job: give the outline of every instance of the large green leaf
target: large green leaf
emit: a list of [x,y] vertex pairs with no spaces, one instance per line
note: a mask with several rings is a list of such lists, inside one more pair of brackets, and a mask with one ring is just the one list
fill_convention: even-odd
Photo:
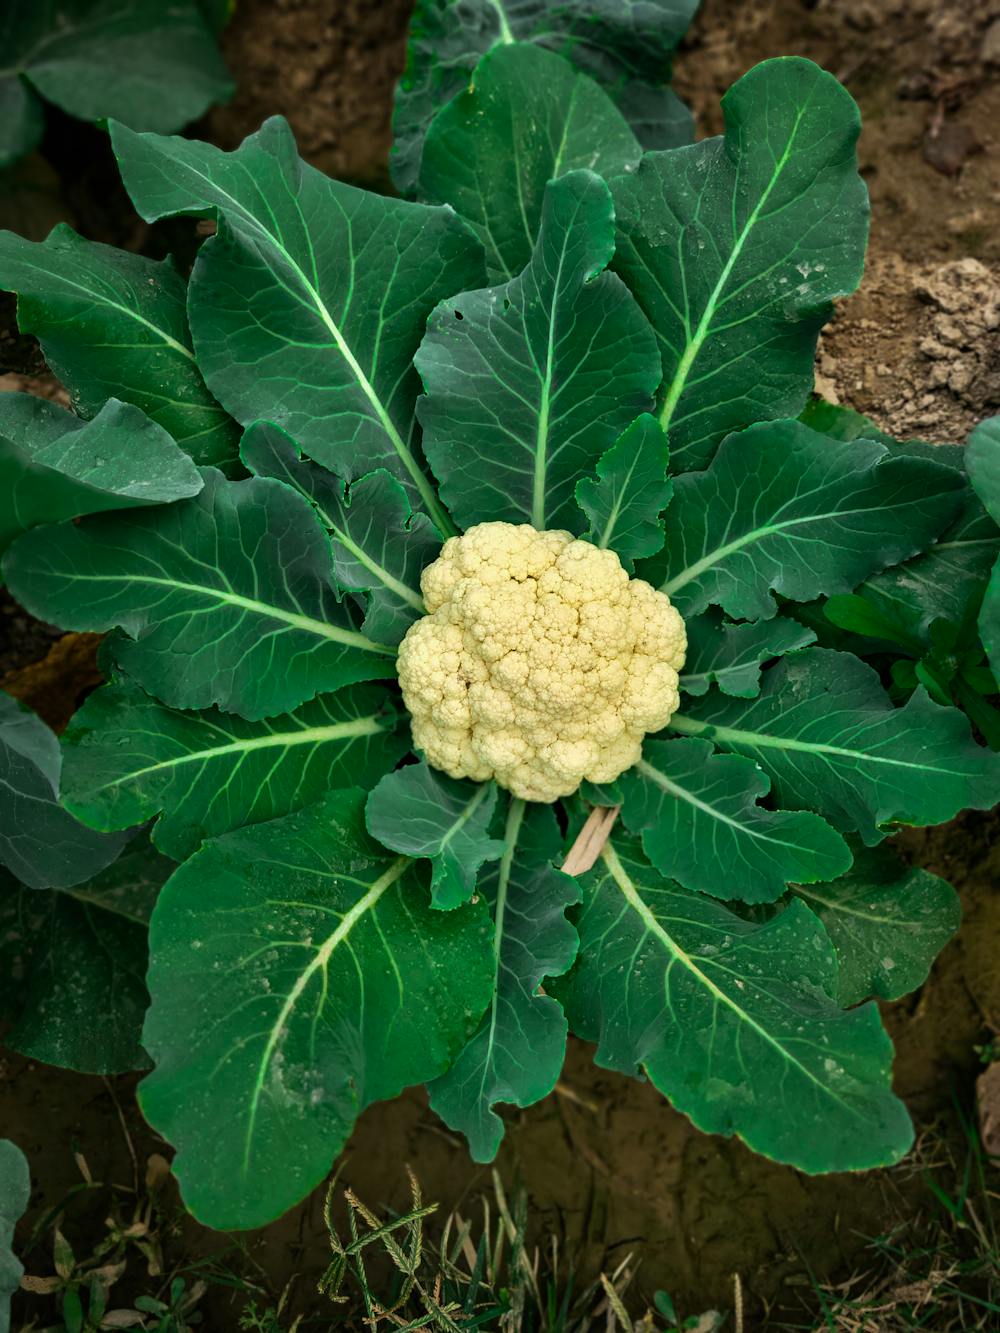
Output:
[[682,692],[696,696],[703,696],[712,684],[716,684],[723,693],[749,699],[759,693],[762,667],[768,661],[810,644],[816,637],[814,631],[784,617],[739,624],[729,622],[715,609],[686,620],[687,650],[684,668],[679,681]]
[[504,850],[504,843],[489,836],[489,829],[498,794],[495,782],[477,783],[453,779],[422,761],[383,776],[369,795],[365,813],[368,830],[383,846],[417,857],[430,857],[432,864],[431,900],[434,907],[449,911],[472,897],[483,861],[499,859]]
[[85,1073],[108,1074],[148,1068],[149,1061],[141,1045],[141,1027],[149,996],[145,985],[148,919],[158,891],[174,864],[154,852],[146,838],[134,841],[115,862],[89,882],[71,890],[40,891],[23,888],[11,880],[0,885],[0,1015],[11,1024],[4,1042],[27,1057]]
[[771,618],[778,608],[772,592],[797,601],[853,590],[867,575],[919,552],[951,520],[960,502],[964,482],[953,470],[916,458],[894,455],[881,443],[864,440],[835,443],[795,421],[759,424],[724,440],[708,470],[678,477],[667,521],[666,551],[641,572],[653,582],[663,575],[662,588],[688,617],[715,603],[736,618]]
[[274,117],[231,154],[204,143],[136,134],[114,125],[113,140],[125,183],[139,212],[149,221],[176,213],[215,214],[220,231],[202,246],[190,281],[189,312],[198,361],[211,390],[241,423],[270,419],[287,430],[310,456],[348,480],[382,466],[397,476],[444,530],[448,524],[422,467],[415,439],[414,403],[420,384],[411,364],[429,314],[441,299],[484,281],[483,257],[477,241],[452,211],[375,195],[332,180],[300,160],[287,122]]
[[891,1163],[902,1157],[913,1139],[909,1116],[891,1089],[892,1046],[873,1003],[845,1012],[835,1002],[838,958],[817,916],[798,901],[763,925],[749,923],[707,897],[683,891],[659,876],[624,838],[608,844],[598,865],[583,878],[584,908],[578,920],[580,952],[576,967],[559,989],[573,1032],[598,1043],[597,1064],[633,1075],[643,1071],[669,1100],[706,1132],[739,1135],[753,1150],[811,1173],[863,1169]]
[[355,681],[394,675],[394,649],[372,642],[358,631],[350,605],[338,601],[332,583],[330,542],[309,505],[282,483],[262,478],[230,483],[213,469],[204,469],[205,487],[196,498],[161,508],[33,529],[16,540],[5,557],[4,570],[12,591],[32,614],[75,630],[125,629],[112,650],[120,666],[164,702],[182,708],[220,707],[255,719],[286,712],[316,695]]
[[642,759],[617,781],[623,796],[623,818],[630,831],[640,834],[644,851],[657,870],[684,887],[724,899],[738,899],[749,903],[771,902],[783,895],[789,882],[810,883],[836,878],[850,868],[852,857],[846,842],[825,820],[809,812],[764,809],[760,802],[770,791],[770,780],[752,761],[735,754],[716,754],[711,743],[691,737],[664,741],[646,741]]
[[441,495],[463,528],[485,520],[528,522],[539,528],[583,529],[583,516],[574,501],[574,487],[637,414],[649,407],[661,371],[654,337],[632,296],[617,276],[603,271],[614,250],[613,204],[606,184],[589,171],[574,171],[547,186],[537,247],[525,273],[504,286],[468,293],[442,303],[434,313],[415,361],[428,394],[419,404],[425,452],[440,483]]
[[4,793],[0,805],[0,861],[20,882],[33,889],[79,885],[109,864],[119,853],[126,839],[122,834],[102,835],[82,825],[59,804],[60,752],[58,740],[41,719],[0,690],[0,787]]
[[961,924],[961,903],[953,888],[942,879],[921,868],[906,868],[889,848],[858,849],[853,869],[832,883],[794,889],[796,894],[820,917],[837,950],[839,963],[838,1000],[843,1007],[852,1006],[869,996],[894,1000],[917,988],[925,979],[935,958]]
[[[971,434],[967,448],[968,465],[973,484],[993,523],[1000,523],[1000,415],[982,422]],[[981,637],[995,675],[1000,671],[1000,558],[994,565],[983,599],[980,622]],[[998,537],[994,529],[994,540]]]
[[618,554],[624,567],[631,573],[634,560],[656,554],[663,546],[665,534],[661,514],[672,496],[672,484],[666,477],[668,457],[663,431],[654,417],[643,413],[596,464],[597,480],[582,476],[575,488],[575,499],[591,522],[586,538],[602,548],[610,548]]
[[861,277],[868,222],[867,190],[856,169],[855,143],[861,126],[856,105],[836,79],[804,58],[780,58],[759,64],[733,86],[723,100],[727,134],[679,151],[646,154],[637,171],[613,181],[620,233],[615,268],[624,276],[656,330],[665,366],[659,418],[668,431],[673,468],[684,471],[703,466],[725,434],[754,422],[798,414],[812,386],[816,338],[837,296],[853,291]]
[[61,223],[39,244],[7,232],[0,233],[0,286],[18,293],[18,320],[21,331],[38,336],[48,365],[72,394],[75,405],[86,415],[94,415],[111,396],[141,408],[160,425],[199,463],[224,464],[235,457],[238,428],[208,391],[196,364],[186,316],[186,283],[171,261],[158,262],[81,238]]
[[469,87],[437,113],[426,137],[420,171],[420,196],[432,202],[450,204],[473,227],[486,252],[488,278],[495,283],[510,280],[529,264],[537,238],[547,182],[576,169],[587,169],[607,178],[635,168],[641,155],[640,144],[612,100],[592,79],[578,72],[558,56],[526,43],[495,47],[477,66]]
[[493,973],[488,918],[482,902],[445,913],[430,909],[425,880],[408,858],[384,852],[363,830],[363,791],[336,792],[309,809],[210,841],[175,873],[160,895],[151,926],[150,1008],[143,1037],[156,1068],[139,1089],[146,1118],[178,1149],[174,1165],[188,1207],[203,1222],[219,1229],[259,1227],[294,1204],[324,1177],[363,1107],[442,1074],[473,1032],[489,999]]
[[85,422],[53,403],[30,394],[4,393],[0,398],[0,551],[19,533],[39,523],[56,521],[89,513],[167,502],[196,495],[204,483],[197,469],[166,432],[139,409],[111,399],[91,422]]
[[10,1333],[10,1298],[19,1288],[23,1267],[13,1252],[14,1229],[16,1224],[29,1205],[30,1193],[30,1173],[26,1159],[17,1146],[8,1140],[0,1140],[0,1333]]
[[634,0],[577,0],[571,5],[543,0],[418,0],[412,22],[406,69],[397,89],[390,166],[398,189],[409,193],[417,185],[426,130],[436,112],[466,87],[481,56],[496,46],[526,41],[557,52],[608,88],[645,148],[666,148],[691,141],[691,114],[665,84],[670,72],[670,57],[694,16],[699,0],[647,0],[639,7]]
[[448,1072],[429,1085],[431,1106],[449,1126],[465,1134],[474,1161],[492,1161],[505,1131],[501,1119],[492,1108],[500,1101],[526,1108],[551,1093],[564,1063],[567,1025],[559,1003],[538,991],[544,979],[564,973],[572,965],[577,949],[577,934],[566,918],[566,909],[580,899],[578,882],[552,867],[562,842],[552,807],[512,801],[507,818],[505,855],[500,862],[483,873],[477,891],[490,902],[494,919],[495,982],[492,1001],[478,1029]]
[[775,800],[787,809],[815,809],[842,831],[858,831],[867,844],[876,844],[893,824],[929,825],[944,822],[965,808],[990,809],[1000,798],[1000,758],[972,741],[966,718],[958,710],[933,704],[921,688],[902,709],[893,708],[874,670],[853,655],[820,648],[804,648],[765,671],[760,697],[752,700],[729,699],[714,691],[671,719],[670,729],[705,738],[756,761],[772,780]]
[[72,115],[91,121],[115,116],[137,129],[169,132],[200,116],[211,104],[231,96],[233,85],[196,0],[128,0],[34,0],[6,5],[0,15],[0,39],[4,68],[0,78],[0,103],[10,107],[10,84],[18,86],[17,111],[13,119],[0,121],[0,166],[5,165],[32,149],[36,135],[25,132],[25,116],[33,128],[38,112],[26,112],[25,99],[32,97],[25,84]]
[[367,611],[363,628],[369,638],[397,646],[414,620],[425,613],[420,580],[421,571],[440,553],[441,536],[425,513],[412,513],[408,497],[399,482],[381,469],[352,483],[346,495],[344,482],[324,469],[303,460],[293,440],[271,423],[258,423],[248,429],[240,449],[244,463],[257,475],[273,477],[291,484],[314,505],[320,517],[333,536],[334,577],[342,588],[367,594]]
[[104,830],[130,827],[163,812],[153,832],[155,845],[178,861],[194,853],[203,838],[283,815],[311,803],[332,788],[370,784],[396,764],[408,747],[407,739],[396,731],[397,713],[384,686],[359,685],[313,699],[287,715],[253,723],[217,710],[194,713],[167,708],[127,681],[108,686],[92,694],[71,722],[65,737],[62,803],[89,826]]

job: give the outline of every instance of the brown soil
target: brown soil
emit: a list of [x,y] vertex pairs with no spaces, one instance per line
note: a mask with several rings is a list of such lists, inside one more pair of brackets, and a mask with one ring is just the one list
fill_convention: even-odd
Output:
[[[842,305],[823,340],[818,368],[824,390],[900,434],[960,442],[976,419],[1000,406],[1000,0],[708,0],[677,62],[677,87],[696,109],[701,133],[719,131],[718,97],[750,64],[773,54],[808,54],[842,78],[860,102],[865,121],[860,153],[873,201],[872,251],[863,290]],[[766,1308],[800,1311],[806,1272],[841,1278],[862,1261],[865,1240],[910,1216],[925,1192],[918,1164],[851,1177],[811,1178],[754,1157],[737,1142],[702,1136],[647,1086],[593,1068],[590,1048],[573,1041],[560,1090],[541,1105],[513,1116],[498,1165],[505,1181],[521,1178],[531,1193],[537,1235],[552,1234],[593,1273],[632,1252],[641,1259],[640,1287],[670,1289],[684,1314],[713,1305],[731,1309],[732,1274],[742,1277],[754,1320]],[[199,131],[228,148],[272,112],[289,116],[306,157],[332,173],[372,184],[384,183],[392,85],[402,66],[408,0],[242,0],[224,45],[241,89],[232,103],[209,114]],[[1000,856],[993,817],[970,814],[942,829],[903,834],[905,856],[946,876],[961,892],[967,919],[920,992],[885,1009],[897,1047],[896,1082],[925,1132],[952,1134],[955,1101],[969,1103],[979,1065],[975,1047],[1000,1026]],[[95,1178],[129,1186],[137,1160],[164,1148],[134,1110],[132,1078],[105,1082],[37,1067],[10,1053],[0,1063],[0,1126],[29,1152],[35,1181],[33,1222],[80,1181],[72,1149],[81,1149]],[[402,1207],[407,1200],[403,1163],[412,1162],[429,1197],[465,1209],[490,1177],[429,1111],[422,1093],[412,1090],[395,1103],[366,1111],[349,1148],[345,1178],[372,1204]],[[0,671],[50,654],[46,666],[1,681],[59,723],[93,670],[89,641],[59,640],[7,604],[0,606]],[[248,1238],[249,1254],[276,1293],[296,1273],[299,1305],[306,1309],[327,1255],[319,1192],[285,1219]],[[174,1261],[205,1256],[222,1243],[187,1219],[169,1242]],[[144,233],[127,220],[96,218],[84,229],[102,238],[144,243]],[[236,1327],[230,1298],[212,1289],[206,1324],[221,1331]],[[72,1204],[73,1226],[84,1227],[88,1194]],[[24,373],[38,369],[27,360],[5,364]]]

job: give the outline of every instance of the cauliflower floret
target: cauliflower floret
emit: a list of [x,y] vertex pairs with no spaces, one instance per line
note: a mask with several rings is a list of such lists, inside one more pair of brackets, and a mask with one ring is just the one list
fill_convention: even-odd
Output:
[[399,649],[398,668],[403,697],[411,714],[414,742],[430,763],[457,778],[493,779],[522,799],[549,803],[576,790],[581,781],[610,782],[639,759],[644,734],[663,728],[678,706],[678,675],[687,650],[683,621],[667,596],[640,579],[629,579],[617,556],[563,531],[539,531],[530,526],[489,521],[447,541],[438,559],[424,570],[421,583],[428,614],[412,625]]

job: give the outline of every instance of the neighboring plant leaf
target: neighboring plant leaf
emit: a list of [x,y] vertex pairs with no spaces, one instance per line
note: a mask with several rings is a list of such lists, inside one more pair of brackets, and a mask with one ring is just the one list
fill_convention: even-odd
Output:
[[[974,487],[994,523],[1000,523],[1000,416],[995,416],[981,423],[971,434],[967,448],[968,468]],[[1000,558],[993,566],[983,599],[980,622],[981,637],[988,654],[994,675],[1000,674]]]
[[152,832],[155,844],[178,862],[192,854],[204,838],[284,815],[313,802],[333,788],[369,784],[394,766],[408,748],[407,740],[396,732],[397,714],[383,686],[359,685],[313,699],[290,714],[252,723],[216,710],[194,713],[167,708],[125,680],[94,692],[74,717],[66,734],[62,794],[65,807],[91,827],[105,830],[129,827],[163,813]]
[[476,783],[454,779],[421,761],[383,776],[367,797],[366,820],[369,833],[384,846],[417,857],[430,857],[432,864],[431,899],[433,907],[449,911],[467,901],[474,892],[482,863],[500,858],[506,844],[488,835],[498,793],[495,783]]
[[299,159],[287,122],[274,117],[231,154],[204,143],[136,134],[116,125],[111,132],[125,184],[140,214],[149,222],[178,212],[218,216],[220,232],[202,245],[190,282],[189,313],[199,364],[212,391],[239,421],[272,420],[289,432],[309,456],[348,480],[382,466],[398,477],[444,531],[451,531],[415,448],[413,409],[420,382],[411,364],[429,315],[441,299],[484,281],[482,250],[464,224],[447,208],[432,208],[372,194],[330,179]]
[[[132,0],[124,5],[118,0],[36,0],[32,3],[6,5],[0,33],[5,69],[3,80],[27,81],[34,91],[76,117],[90,121],[116,117],[136,129],[170,133],[200,116],[212,104],[229,98],[234,87],[196,0]],[[34,146],[13,124],[0,131],[0,163],[9,162]]]
[[108,865],[119,853],[128,835],[101,835],[81,824],[59,805],[60,752],[58,740],[40,718],[0,690],[0,786],[4,791],[0,807],[0,863],[30,889],[62,888],[80,884]]
[[309,505],[284,485],[264,478],[229,483],[215,469],[204,469],[205,488],[196,498],[158,509],[112,515],[32,530],[17,539],[5,556],[4,571],[13,593],[32,614],[72,629],[102,631],[117,626],[127,632],[113,643],[114,660],[146,689],[176,708],[205,708],[216,705],[249,718],[271,717],[351,682],[394,675],[394,650],[371,642],[356,629],[349,604],[339,602],[333,588],[330,542]]
[[663,431],[654,417],[643,413],[620,437],[598,462],[596,468],[598,480],[582,476],[575,488],[575,499],[591,521],[586,537],[600,547],[615,550],[627,571],[632,572],[634,560],[654,555],[662,548],[665,536],[661,514],[672,496],[672,484],[666,477],[668,454]]
[[852,857],[845,840],[819,816],[807,812],[764,809],[759,802],[770,792],[770,779],[750,760],[734,754],[715,754],[711,743],[692,738],[646,742],[641,761],[618,780],[624,802],[621,815],[630,831],[641,836],[644,852],[658,871],[687,888],[725,899],[754,903],[771,902],[783,895],[789,882],[810,883],[836,878],[850,868]]
[[345,483],[324,469],[303,460],[293,440],[270,423],[258,423],[248,429],[241,446],[241,457],[252,473],[288,482],[311,502],[333,537],[334,577],[341,588],[368,593],[364,631],[369,638],[394,646],[398,645],[412,622],[425,613],[420,584],[421,571],[440,553],[442,537],[426,514],[413,513],[402,485],[382,469],[353,482],[345,499]]
[[0,1013],[10,1024],[4,1042],[29,1058],[86,1073],[107,1075],[150,1067],[141,1045],[141,1026],[149,998],[145,985],[148,919],[158,890],[175,865],[154,851],[145,837],[136,839],[111,866],[86,883],[72,890],[43,892],[22,888],[12,881],[0,888]]
[[962,914],[959,897],[947,882],[923,869],[905,867],[889,848],[860,848],[851,871],[834,882],[794,890],[821,919],[837,950],[839,965],[838,1000],[843,1007],[852,1006],[871,996],[888,1000],[900,998],[923,984],[938,953],[959,928]]
[[749,923],[706,896],[683,891],[660,877],[625,839],[615,839],[583,881],[584,907],[579,919],[580,951],[577,965],[558,989],[574,1033],[598,1044],[597,1065],[633,1075],[641,1072],[703,1131],[739,1136],[755,1151],[810,1173],[864,1169],[896,1162],[910,1146],[913,1131],[906,1110],[891,1090],[892,1046],[873,1003],[845,1012],[835,1003],[838,959],[822,924],[800,901],[762,925]]
[[665,571],[662,587],[687,618],[716,603],[735,618],[771,618],[778,608],[772,592],[802,603],[818,595],[849,592],[870,573],[919,552],[952,518],[960,502],[963,481],[950,469],[914,458],[893,456],[883,444],[862,440],[836,444],[794,421],[758,424],[725,440],[707,471],[678,477],[669,515],[665,553],[639,572],[654,582]]
[[614,250],[613,205],[607,185],[591,172],[575,171],[548,185],[534,258],[522,275],[504,286],[455,296],[435,310],[415,361],[428,394],[418,405],[426,455],[439,481],[442,498],[463,528],[488,519],[581,531],[584,518],[574,502],[574,487],[636,416],[649,407],[660,373],[655,339],[631,295],[617,276],[603,271]]
[[831,403],[814,395],[808,402],[798,418],[804,425],[831,438],[843,441],[850,441],[861,438],[875,440],[894,447],[897,443],[893,437],[880,430],[871,419],[848,407]]
[[855,144],[861,126],[857,106],[834,77],[803,58],[782,58],[764,62],[747,73],[723,98],[727,136],[708,140],[682,152],[647,153],[636,172],[612,181],[620,234],[615,264],[657,331],[665,369],[658,416],[668,435],[674,471],[703,467],[724,435],[759,420],[793,416],[801,410],[811,389],[817,334],[830,315],[833,299],[853,291],[861,277],[868,222],[867,190],[857,171]]
[[632,0],[581,0],[569,5],[537,0],[418,0],[412,21],[405,74],[397,87],[390,166],[397,188],[407,194],[415,188],[420,172],[424,137],[435,112],[467,87],[481,56],[496,46],[528,41],[558,53],[606,87],[646,148],[665,148],[691,142],[691,113],[665,85],[670,75],[670,58],[697,10],[699,0],[650,0],[638,9]]
[[193,463],[164,430],[137,408],[111,398],[92,421],[85,422],[53,403],[27,393],[0,394],[0,552],[19,534],[38,523],[55,521],[102,511],[143,506],[194,496],[202,487],[202,478]]
[[47,364],[72,394],[75,405],[86,415],[95,415],[110,396],[135,405],[165,429],[198,464],[228,464],[235,456],[239,429],[208,391],[195,361],[186,315],[186,283],[171,261],[158,262],[81,238],[67,226],[58,225],[42,243],[33,243],[11,233],[0,233],[0,286],[17,292],[19,329],[38,336]]
[[471,1035],[490,997],[493,972],[488,918],[483,903],[444,914],[428,907],[426,882],[407,858],[384,852],[363,831],[363,791],[336,792],[304,811],[210,841],[175,873],[160,895],[151,928],[150,1007],[143,1038],[156,1066],[138,1094],[145,1117],[179,1149],[174,1164],[187,1207],[205,1224],[223,1230],[261,1226],[288,1209],[324,1178],[363,1107],[442,1074]]
[[784,617],[741,624],[729,623],[720,612],[713,609],[686,621],[688,648],[680,682],[682,692],[695,696],[703,696],[714,683],[724,694],[750,699],[759,693],[762,667],[766,662],[812,643],[816,637],[814,631]]
[[967,719],[956,709],[939,707],[919,689],[902,709],[893,708],[874,670],[853,655],[819,648],[805,648],[765,671],[760,697],[751,701],[728,699],[714,691],[671,719],[670,729],[705,738],[756,761],[772,780],[774,800],[784,808],[816,810],[842,831],[858,831],[869,846],[877,843],[893,824],[929,825],[945,822],[964,808],[989,809],[1000,799],[1000,758],[971,740]]
[[477,892],[488,900],[493,913],[496,969],[492,1001],[477,1031],[447,1073],[429,1085],[431,1107],[451,1127],[466,1135],[472,1158],[478,1162],[493,1161],[503,1136],[504,1124],[493,1108],[499,1101],[526,1108],[549,1094],[559,1078],[565,1055],[567,1023],[558,1002],[538,991],[544,978],[563,974],[574,961],[578,944],[576,931],[566,918],[566,909],[580,899],[578,882],[552,867],[562,842],[552,807],[512,801],[506,829],[507,850],[502,860],[482,873]]
[[[38,145],[44,133],[45,121],[43,106],[24,80],[17,73],[6,73],[0,76],[0,170],[9,169]],[[0,1328],[6,1333],[6,1326],[0,1323]]]
[[485,248],[489,281],[502,283],[515,277],[530,261],[537,240],[547,182],[581,167],[607,178],[635,168],[643,151],[627,123],[607,94],[591,79],[575,70],[562,58],[532,45],[516,44],[494,48],[477,66],[469,87],[440,110],[429,127],[422,157],[419,188],[422,199],[451,205],[469,223]]
[[10,1333],[10,1298],[19,1288],[23,1267],[13,1252],[14,1230],[16,1224],[27,1209],[31,1191],[30,1174],[27,1161],[18,1147],[9,1140],[0,1140],[0,1333]]

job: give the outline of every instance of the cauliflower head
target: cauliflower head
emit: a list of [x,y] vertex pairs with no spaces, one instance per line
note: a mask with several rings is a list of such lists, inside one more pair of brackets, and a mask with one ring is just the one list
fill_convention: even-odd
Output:
[[410,627],[399,649],[398,672],[404,700],[411,715],[414,744],[434,766],[455,777],[496,781],[521,799],[549,803],[574,791],[583,779],[609,783],[639,759],[644,734],[663,728],[678,706],[678,672],[684,661],[687,642],[683,622],[667,596],[640,579],[630,579],[616,555],[563,531],[540,531],[530,526],[487,521],[446,542],[439,557],[422,572],[422,590],[428,613]]

